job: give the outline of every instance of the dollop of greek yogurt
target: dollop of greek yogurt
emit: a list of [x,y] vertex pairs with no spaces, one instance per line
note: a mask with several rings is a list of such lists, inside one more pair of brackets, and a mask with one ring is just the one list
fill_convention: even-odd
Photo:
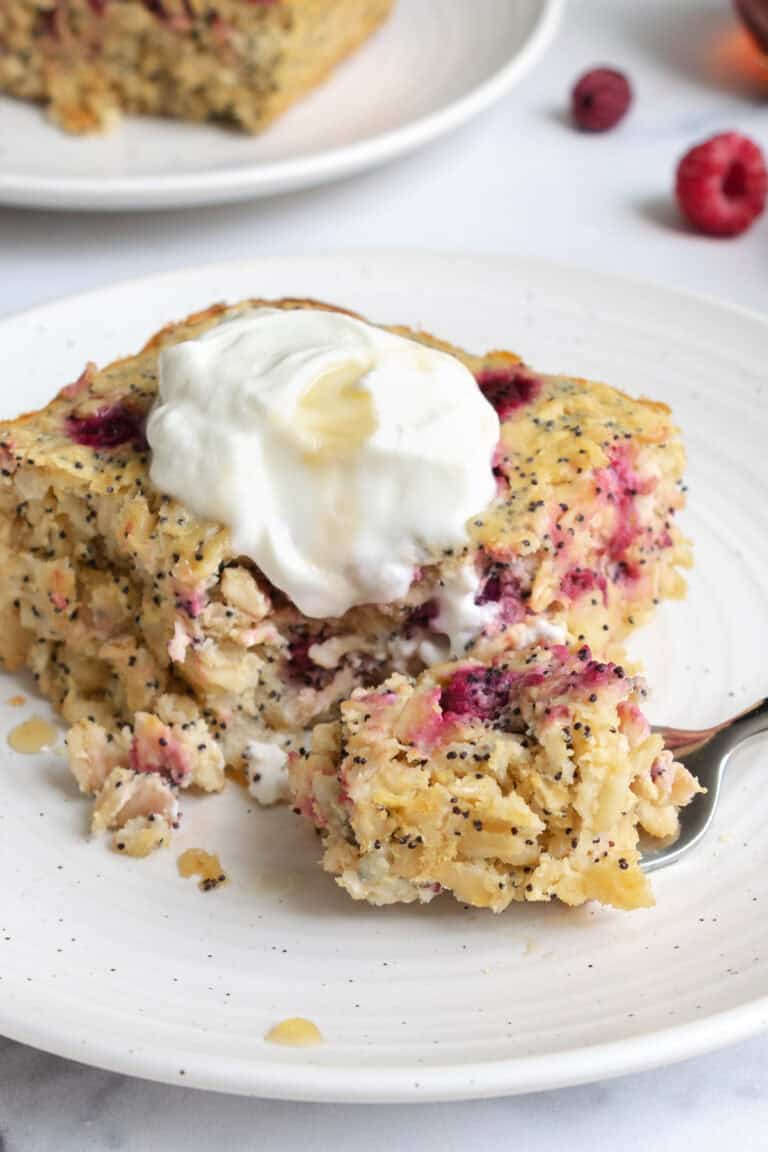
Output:
[[441,550],[465,545],[468,520],[492,502],[495,492],[491,458],[499,437],[499,419],[467,368],[455,357],[343,314],[325,310],[257,308],[237,314],[205,332],[200,338],[162,349],[159,362],[159,397],[148,421],[152,482],[198,515],[229,527],[234,550],[248,557],[309,617],[334,617],[361,603],[389,603],[405,595],[417,566],[438,559]]
[[271,806],[287,799],[289,791],[288,782],[288,754],[276,744],[271,742],[253,740],[248,742],[244,752],[249,783],[249,792],[261,806]]

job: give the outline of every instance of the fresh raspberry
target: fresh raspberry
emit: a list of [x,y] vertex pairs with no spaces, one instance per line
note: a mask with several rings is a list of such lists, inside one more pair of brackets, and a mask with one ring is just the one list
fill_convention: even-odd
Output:
[[737,133],[731,132],[717,135],[691,149],[679,162],[676,178],[676,194],[681,211],[695,228],[709,235],[732,236],[744,232],[763,211],[768,190],[768,176],[762,151],[752,140]]
[[580,130],[590,132],[602,132],[612,129],[623,119],[632,101],[632,90],[628,79],[622,72],[608,68],[599,68],[590,71],[582,76],[573,88],[571,106],[573,122]]

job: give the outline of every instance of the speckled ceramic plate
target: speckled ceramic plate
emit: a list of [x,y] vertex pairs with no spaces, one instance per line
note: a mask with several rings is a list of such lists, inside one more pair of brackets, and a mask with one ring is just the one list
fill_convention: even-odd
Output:
[[300,102],[263,135],[253,139],[221,127],[132,118],[108,136],[72,137],[57,130],[36,107],[0,97],[0,203],[61,209],[143,209],[229,201],[262,196],[332,180],[375,165],[416,148],[459,126],[503,96],[539,59],[557,27],[563,0],[399,0],[390,21],[322,86]]
[[[86,810],[57,755],[18,756],[3,744],[0,770],[0,1032],[64,1055],[137,1075],[235,1092],[301,1099],[368,1100],[445,1099],[540,1089],[628,1072],[698,1053],[752,1033],[768,1022],[768,807],[766,742],[744,749],[732,765],[714,830],[703,847],[654,879],[657,908],[632,914],[554,906],[513,908],[500,917],[464,909],[447,898],[423,908],[377,910],[352,903],[316,866],[317,844],[288,811],[251,811],[240,789],[186,807],[184,829],[172,849],[144,862],[121,859],[85,839]],[[511,346],[542,368],[598,377],[672,403],[690,448],[690,529],[698,560],[686,603],[665,607],[638,644],[649,668],[655,718],[698,728],[765,695],[768,628],[768,323],[758,316],[661,288],[512,258],[346,255],[217,266],[124,284],[51,305],[0,323],[3,364],[0,412],[8,415],[42,402],[86,361],[129,352],[162,323],[215,300],[288,294],[325,297],[380,319],[424,326],[470,347]],[[175,855],[190,845],[220,852],[232,884],[206,895],[176,874]],[[324,1045],[306,1049],[277,1048],[262,1039],[272,1024],[288,1016],[308,1016],[323,1030]],[[25,691],[28,704],[0,709],[4,730],[45,709],[17,678],[0,682],[0,702]]]

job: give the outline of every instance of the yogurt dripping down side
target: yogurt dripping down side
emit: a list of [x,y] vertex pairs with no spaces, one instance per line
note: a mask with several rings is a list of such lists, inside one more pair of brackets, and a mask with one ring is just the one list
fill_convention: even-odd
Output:
[[454,357],[342,314],[315,309],[285,310],[262,308],[236,314],[195,339],[162,349],[159,361],[159,397],[148,421],[152,483],[198,515],[229,527],[234,551],[247,556],[309,617],[334,617],[361,603],[389,603],[406,595],[416,566],[435,561],[443,549],[464,547],[467,521],[493,501],[492,455],[499,438],[499,419],[467,368]]

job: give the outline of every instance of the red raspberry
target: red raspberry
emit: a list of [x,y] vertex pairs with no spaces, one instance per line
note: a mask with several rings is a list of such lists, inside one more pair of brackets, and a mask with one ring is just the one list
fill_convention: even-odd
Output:
[[762,151],[753,141],[737,133],[731,132],[717,135],[691,149],[679,162],[676,178],[676,194],[681,211],[695,228],[709,235],[731,236],[743,233],[764,210],[768,185],[768,176]]
[[582,76],[573,88],[571,106],[573,122],[580,130],[590,132],[602,132],[612,129],[623,119],[632,101],[632,89],[626,76],[621,72],[608,68],[599,68],[590,71]]

